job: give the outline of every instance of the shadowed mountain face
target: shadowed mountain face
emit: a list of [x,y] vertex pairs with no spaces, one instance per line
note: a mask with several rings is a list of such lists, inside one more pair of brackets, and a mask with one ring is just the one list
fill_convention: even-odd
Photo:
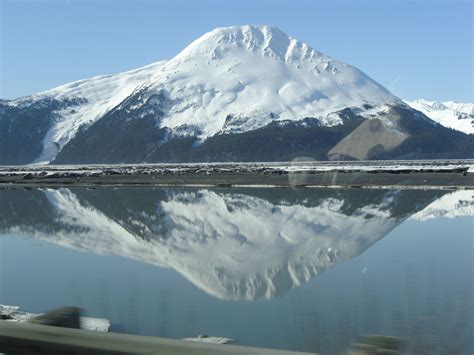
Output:
[[133,188],[116,190],[111,188],[92,189],[72,188],[25,190],[18,189],[0,190],[0,234],[16,233],[45,240],[60,245],[100,254],[113,254],[176,270],[197,286],[208,293],[222,299],[270,299],[304,283],[335,265],[359,255],[405,220],[446,193],[438,191],[398,191],[376,190],[371,191],[320,189],[288,190],[250,189],[246,190],[224,189],[149,189]]

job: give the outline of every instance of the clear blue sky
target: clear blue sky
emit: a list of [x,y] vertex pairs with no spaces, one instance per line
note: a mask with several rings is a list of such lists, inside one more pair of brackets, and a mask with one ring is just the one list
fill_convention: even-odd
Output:
[[244,24],[267,24],[277,26],[290,35],[335,58],[354,65],[401,97],[411,99],[420,97],[437,100],[473,101],[473,0],[467,0],[351,0],[328,1],[306,0],[281,1],[247,0],[213,1],[209,0],[167,1],[136,0],[52,1],[0,0],[1,24],[0,30],[1,58],[0,98],[12,98],[29,94],[75,80],[97,75],[115,73],[172,57],[193,40],[214,27]]

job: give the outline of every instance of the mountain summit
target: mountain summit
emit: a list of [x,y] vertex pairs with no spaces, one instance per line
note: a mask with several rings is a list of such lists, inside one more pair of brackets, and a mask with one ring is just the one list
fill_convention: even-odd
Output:
[[373,106],[400,103],[396,97],[356,68],[333,59],[313,49],[308,45],[289,36],[277,28],[268,26],[241,26],[235,27],[218,28],[204,35],[192,43],[155,73],[145,86],[154,90],[165,90],[173,104],[160,122],[161,126],[174,129],[186,126],[198,131],[201,138],[207,138],[221,132],[239,132],[257,129],[277,120],[300,120],[306,117],[317,117],[325,125],[341,124],[340,118],[329,114],[347,107],[361,107],[365,104]]
[[287,35],[277,28],[268,26],[235,26],[215,29],[198,38],[173,58],[127,72],[82,80],[16,100],[0,100],[0,164],[55,163],[125,163],[213,161],[257,161],[288,160],[301,156],[308,156],[318,160],[333,159],[445,158],[465,158],[474,155],[474,137],[444,127],[408,105],[356,68],[334,59]]

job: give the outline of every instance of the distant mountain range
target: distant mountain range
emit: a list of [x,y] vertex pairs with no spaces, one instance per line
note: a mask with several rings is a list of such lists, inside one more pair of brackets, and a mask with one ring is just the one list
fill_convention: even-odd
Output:
[[270,299],[301,285],[336,265],[358,256],[406,220],[412,218],[420,221],[441,217],[474,216],[474,196],[472,191],[422,190],[389,191],[380,189],[368,192],[360,189],[335,190],[329,189],[308,189],[302,194],[296,190],[281,189],[277,192],[266,189],[229,190],[221,189],[179,190],[127,188],[118,190],[111,188],[94,189],[76,188],[34,190],[16,189],[0,189],[0,236],[15,234],[43,240],[67,247],[99,254],[122,256],[177,271],[198,287],[213,296],[224,299]]
[[451,101],[441,102],[424,100],[424,99],[410,101],[406,100],[406,103],[415,109],[423,113],[430,118],[445,127],[451,128],[468,134],[474,134],[474,103],[462,103]]
[[[356,68],[334,59],[287,35],[277,28],[268,26],[240,26],[216,29],[200,37],[169,61],[158,62],[132,71],[82,80],[29,96],[11,100],[0,100],[0,164],[57,163],[119,163],[221,161],[263,161],[288,160],[303,156],[319,159],[463,158],[474,157],[474,135],[466,135],[469,117],[450,124],[411,102],[407,104]],[[466,110],[453,104],[449,110]]]

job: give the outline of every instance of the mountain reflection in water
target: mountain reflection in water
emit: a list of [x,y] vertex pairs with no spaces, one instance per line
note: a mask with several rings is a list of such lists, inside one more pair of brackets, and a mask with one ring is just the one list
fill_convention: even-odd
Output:
[[237,344],[333,354],[344,353],[359,335],[371,333],[399,336],[408,340],[410,353],[437,353],[470,354],[474,349],[472,338],[474,310],[472,249],[474,205],[474,191],[328,189],[224,188],[208,189],[174,188],[105,188],[90,189],[77,187],[52,189],[0,189],[0,303],[14,304],[35,313],[63,305],[74,305],[87,309],[89,316],[111,319],[113,331],[177,338],[206,334],[237,339]]
[[304,283],[332,266],[359,255],[409,217],[443,195],[442,191],[335,190],[312,189],[296,190],[267,189],[231,190],[172,190],[131,188],[123,189],[103,188],[97,189],[61,188],[36,190],[0,190],[0,226],[2,233],[21,233],[62,245],[101,254],[113,254],[176,270],[197,286],[209,294],[222,299],[270,299]]

